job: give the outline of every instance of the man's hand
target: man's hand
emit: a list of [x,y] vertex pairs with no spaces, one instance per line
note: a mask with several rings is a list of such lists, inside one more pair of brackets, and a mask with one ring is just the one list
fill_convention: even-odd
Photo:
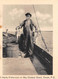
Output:
[[17,25],[16,30],[21,28],[22,27],[18,26]]
[[37,38],[39,34],[40,34],[38,30],[35,30],[36,35],[35,38]]

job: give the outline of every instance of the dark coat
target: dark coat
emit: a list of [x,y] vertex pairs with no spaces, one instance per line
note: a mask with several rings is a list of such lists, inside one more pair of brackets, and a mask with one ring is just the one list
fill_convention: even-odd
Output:
[[[27,20],[24,20],[20,25],[22,28],[23,26],[23,32],[25,36],[26,34],[26,29],[25,25]],[[30,18],[30,29],[33,33],[33,31],[34,26],[36,31],[37,29],[32,20]]]

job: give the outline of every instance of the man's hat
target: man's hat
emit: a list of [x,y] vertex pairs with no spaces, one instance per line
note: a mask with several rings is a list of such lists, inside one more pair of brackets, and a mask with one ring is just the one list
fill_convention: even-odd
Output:
[[25,16],[31,15],[30,16],[30,17],[33,16],[29,13],[26,13]]

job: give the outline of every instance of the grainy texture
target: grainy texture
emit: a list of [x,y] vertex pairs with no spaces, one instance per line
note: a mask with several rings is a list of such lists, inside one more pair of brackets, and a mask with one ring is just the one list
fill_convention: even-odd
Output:
[[[50,31],[43,31],[42,34],[47,46],[49,50],[48,54],[49,53],[52,57],[53,55],[53,32],[52,31],[48,32]],[[43,49],[47,51],[45,48],[45,46],[41,38],[41,34],[40,36],[39,34],[36,40],[36,45],[37,45]]]
[[[3,61],[3,74],[6,75],[37,75],[37,73],[29,58],[23,59],[25,58],[4,58]],[[27,62],[27,63],[26,64],[26,62]]]

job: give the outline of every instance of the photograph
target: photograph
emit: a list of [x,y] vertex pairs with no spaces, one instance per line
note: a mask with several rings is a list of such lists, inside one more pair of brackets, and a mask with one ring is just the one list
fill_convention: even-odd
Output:
[[35,4],[29,5],[21,5],[17,4],[13,5],[14,4],[9,5],[5,4],[4,6],[3,4],[3,30],[2,34],[3,42],[2,40],[3,46],[2,50],[3,49],[2,53],[3,59],[3,75],[53,75],[53,5],[51,4],[41,4],[33,5]]

